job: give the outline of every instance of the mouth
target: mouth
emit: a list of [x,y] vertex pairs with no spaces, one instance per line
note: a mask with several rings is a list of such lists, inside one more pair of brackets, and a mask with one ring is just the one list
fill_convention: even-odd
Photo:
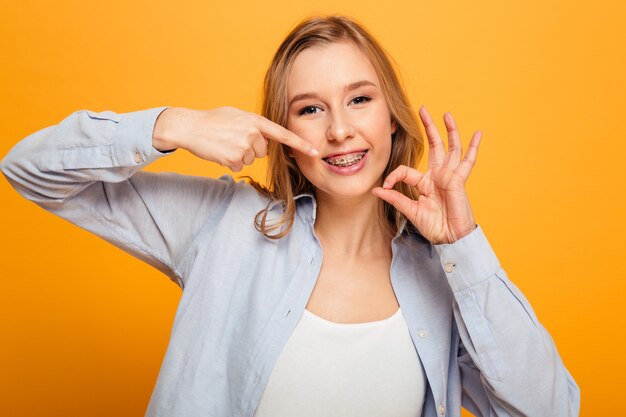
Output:
[[359,151],[348,153],[341,154],[337,154],[322,158],[326,162],[331,165],[338,167],[347,167],[355,165],[361,161],[369,151],[365,150],[363,151]]

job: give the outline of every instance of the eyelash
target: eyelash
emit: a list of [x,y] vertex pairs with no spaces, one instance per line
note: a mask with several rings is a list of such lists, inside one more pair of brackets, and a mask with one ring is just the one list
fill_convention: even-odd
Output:
[[[316,106],[306,106],[301,109],[298,113],[300,115],[305,115],[316,114],[314,113],[307,113],[306,110],[314,108],[320,108]],[[359,104],[366,103],[372,100],[372,98],[368,96],[363,95],[361,96],[356,97],[351,101],[353,101],[357,99],[366,99],[360,103],[356,103]]]

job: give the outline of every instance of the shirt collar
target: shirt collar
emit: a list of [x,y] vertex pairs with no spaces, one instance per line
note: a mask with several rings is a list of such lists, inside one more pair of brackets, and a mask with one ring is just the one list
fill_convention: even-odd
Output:
[[304,210],[304,214],[306,218],[310,220],[311,224],[315,221],[317,208],[316,205],[316,201],[315,197],[313,193],[309,191],[294,196],[294,200],[297,208],[296,213],[301,212],[301,210]]

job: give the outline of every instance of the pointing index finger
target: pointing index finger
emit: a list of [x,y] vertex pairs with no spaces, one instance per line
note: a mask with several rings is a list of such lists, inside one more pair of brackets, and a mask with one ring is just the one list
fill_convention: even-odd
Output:
[[319,151],[308,142],[294,133],[275,123],[267,119],[263,118],[260,128],[263,135],[309,155],[315,157],[320,155]]

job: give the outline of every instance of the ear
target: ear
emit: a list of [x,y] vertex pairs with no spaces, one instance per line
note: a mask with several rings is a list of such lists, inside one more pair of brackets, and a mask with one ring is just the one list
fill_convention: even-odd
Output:
[[397,123],[395,119],[393,119],[391,123],[391,134],[392,134],[396,133],[397,129]]

